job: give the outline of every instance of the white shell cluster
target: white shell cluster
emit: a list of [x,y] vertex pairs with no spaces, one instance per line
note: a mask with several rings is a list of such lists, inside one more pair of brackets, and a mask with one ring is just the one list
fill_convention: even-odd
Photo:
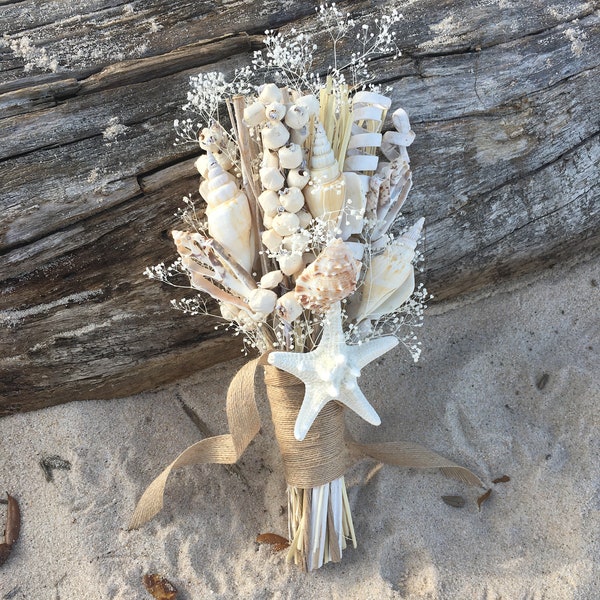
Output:
[[305,229],[314,216],[306,209],[303,191],[310,179],[303,144],[307,137],[309,120],[319,112],[319,102],[314,96],[301,96],[292,102],[287,102],[283,92],[274,84],[266,84],[261,90],[257,99],[245,108],[244,115],[245,123],[259,132],[263,153],[259,175],[261,192],[257,199],[261,209],[264,230],[261,235],[262,243],[277,261],[280,270],[286,276],[296,275],[305,267],[304,256],[306,245],[298,246],[296,234]]
[[[319,98],[267,83],[243,107],[243,122],[253,147],[251,168],[237,165],[238,147],[231,136],[216,122],[199,131],[199,145],[207,152],[195,162],[203,178],[199,190],[206,203],[206,229],[208,234],[173,232],[175,242],[193,286],[218,298],[224,318],[235,321],[246,331],[273,313],[283,322],[291,324],[306,312],[324,314],[345,298],[348,317],[368,328],[370,322],[397,310],[414,291],[414,249],[423,224],[422,219],[396,240],[389,232],[412,185],[407,150],[414,138],[406,112],[398,108],[391,117],[396,131],[380,133],[392,100],[372,91],[356,91],[346,109],[343,127],[336,129],[329,117],[334,109],[327,94]],[[260,279],[251,273],[260,263],[263,268]],[[256,206],[249,205],[249,195],[256,199]],[[267,256],[257,255],[260,244]]]

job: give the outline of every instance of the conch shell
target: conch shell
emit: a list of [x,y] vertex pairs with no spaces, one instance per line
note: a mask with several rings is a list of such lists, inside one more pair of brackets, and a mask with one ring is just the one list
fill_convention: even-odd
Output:
[[412,262],[416,246],[425,220],[421,218],[404,234],[386,246],[383,252],[373,258],[367,271],[361,288],[362,294],[362,299],[357,309],[355,319],[357,323],[366,318],[375,319],[387,314],[394,312],[409,298],[414,289],[414,268]]
[[303,270],[296,280],[295,294],[300,304],[304,307],[317,312],[326,312],[335,303],[349,296],[356,288],[361,263],[353,258],[351,251],[342,240],[336,238],[328,245],[314,261]]
[[251,215],[248,200],[244,192],[240,189],[236,178],[231,174],[223,170],[217,161],[213,159],[209,167],[204,194],[207,204],[206,211],[209,235],[222,245],[246,271],[251,271],[254,260],[254,250],[251,240]]

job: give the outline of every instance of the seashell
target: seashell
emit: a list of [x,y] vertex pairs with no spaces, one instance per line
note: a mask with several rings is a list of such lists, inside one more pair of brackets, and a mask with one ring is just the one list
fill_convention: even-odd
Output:
[[278,211],[279,206],[280,208],[279,196],[276,191],[270,190],[266,190],[261,193],[258,197],[258,201],[263,211],[264,215],[271,217],[275,217]]
[[402,236],[388,244],[382,253],[373,257],[367,271],[361,288],[362,296],[361,301],[356,311],[356,321],[358,322],[366,318],[373,319],[397,310],[404,301],[411,295],[414,288],[414,269],[412,263],[417,242],[425,220],[421,218]]
[[266,149],[265,150],[262,156],[261,167],[270,167],[279,168],[279,159],[278,152]]
[[310,117],[309,110],[307,106],[303,106],[298,104],[293,104],[288,110],[285,116],[285,123],[289,128],[294,129],[299,129],[303,127],[307,124]]
[[283,241],[283,246],[285,249],[295,253],[303,253],[308,247],[311,241],[311,235],[306,231],[300,231],[285,237]]
[[304,205],[304,197],[301,189],[297,187],[288,187],[279,192],[279,201],[286,211],[293,213],[297,213]]
[[346,187],[346,195],[342,211],[342,215],[340,221],[341,238],[346,241],[351,235],[361,233],[363,229],[363,223],[366,206],[366,194],[364,190],[360,176],[353,172],[348,172],[343,174]]
[[254,260],[254,253],[251,243],[251,215],[248,200],[243,191],[239,189],[237,182],[233,176],[225,171],[216,161],[212,161],[209,169],[207,181],[208,187],[206,216],[207,214],[208,230],[210,236],[223,246],[245,270],[250,271]]
[[341,239],[337,238],[331,242],[311,264],[306,267],[296,280],[295,294],[298,300],[302,306],[316,312],[326,312],[335,303],[347,297],[356,289],[357,281],[362,263],[353,258],[351,251]]
[[198,136],[199,143],[201,148],[207,151],[214,152],[218,151],[223,140],[223,135],[217,127],[204,127],[200,132]]
[[258,98],[261,103],[265,106],[274,102],[283,103],[283,96],[281,91],[276,84],[272,83],[268,83],[261,87]]
[[285,145],[288,141],[290,137],[289,130],[279,121],[268,121],[261,129],[261,136],[264,148],[271,149],[277,149]]
[[291,276],[303,269],[304,265],[303,259],[301,255],[295,253],[285,252],[286,253],[281,253],[277,256],[277,260],[281,270],[285,274],[283,275]]
[[299,219],[295,214],[285,211],[283,211],[276,215],[273,219],[271,227],[276,233],[282,236],[288,236],[299,230]]
[[285,117],[286,113],[286,109],[285,105],[279,102],[272,102],[266,106],[264,110],[266,118],[272,121],[281,121]]
[[319,123],[316,128],[310,161],[310,181],[303,191],[308,209],[314,218],[325,218],[332,222],[336,222],[345,199],[346,189],[345,180],[339,168],[323,126]]
[[299,317],[303,311],[303,307],[297,300],[294,292],[290,291],[279,298],[276,303],[275,312],[280,318],[290,323]]
[[248,304],[251,310],[256,313],[270,314],[274,310],[277,299],[277,294],[271,290],[262,288],[258,288],[251,291],[248,297]]
[[382,141],[381,129],[388,109],[391,105],[391,98],[367,90],[355,93],[352,99],[352,118],[351,133],[344,162],[344,171],[352,171],[360,174],[364,189],[368,189],[369,175],[378,168],[377,150],[381,147]]
[[203,154],[195,161],[194,165],[197,170],[203,178],[207,178],[210,164],[209,158],[207,154]]
[[406,147],[411,146],[416,134],[412,131],[407,113],[403,109],[399,108],[392,114],[392,121],[396,130],[387,132],[383,136],[381,151],[388,160],[393,161],[400,158],[409,164],[410,161]]
[[236,306],[226,302],[221,302],[219,306],[220,312],[223,318],[229,321],[235,321],[240,313],[240,308]]
[[287,177],[287,185],[290,187],[296,187],[302,189],[307,185],[310,179],[310,174],[308,170],[300,168],[296,168],[289,171]]
[[302,229],[306,229],[311,223],[313,219],[312,220],[312,215],[305,210],[303,209],[296,213],[296,215],[299,219],[300,226]]
[[407,112],[401,108],[397,108],[392,115],[392,121],[397,131],[400,135],[395,137],[395,144],[409,147],[415,139],[415,134],[411,128]]
[[221,150],[217,150],[212,152],[215,159],[224,170],[230,170],[233,166],[233,162],[230,157],[230,155]]
[[290,141],[299,145],[303,145],[308,136],[309,130],[308,126],[306,125],[302,127],[297,129],[291,129],[290,136]]
[[243,122],[247,127],[251,127],[259,125],[265,120],[265,107],[262,102],[256,101],[245,108],[243,112]]
[[272,289],[276,287],[281,283],[283,279],[283,273],[279,270],[275,270],[269,272],[262,276],[260,280],[259,287],[267,289]]
[[280,148],[278,152],[280,167],[286,169],[294,169],[300,166],[303,160],[303,154],[302,147],[294,142]]
[[319,101],[315,95],[309,94],[311,95],[306,95],[299,98],[295,101],[295,106],[305,107],[308,111],[309,117],[317,117],[319,113],[320,109],[320,105]]
[[272,253],[276,253],[279,249],[283,241],[282,235],[281,236],[271,229],[268,229],[262,232],[261,239],[264,246]]
[[270,190],[277,191],[281,189],[284,185],[285,179],[283,175],[279,169],[274,167],[263,167],[259,169],[259,174],[263,188]]

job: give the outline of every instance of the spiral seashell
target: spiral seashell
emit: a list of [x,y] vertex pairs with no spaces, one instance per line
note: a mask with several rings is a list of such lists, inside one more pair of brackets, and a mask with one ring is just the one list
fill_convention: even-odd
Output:
[[195,161],[194,165],[197,170],[203,178],[207,178],[210,165],[210,161],[207,154],[203,154]]
[[307,124],[310,117],[309,111],[308,107],[297,104],[295,104],[290,107],[285,116],[285,123],[289,128],[294,129],[299,129],[303,127]]
[[258,200],[260,205],[263,210],[263,215],[270,217],[275,217],[278,211],[279,206],[280,208],[279,196],[276,191],[270,190],[266,190],[259,195]]
[[299,228],[299,219],[295,214],[285,211],[283,211],[276,215],[273,219],[271,227],[278,235],[285,236],[295,233]]
[[270,252],[274,254],[279,250],[281,246],[283,241],[283,237],[278,234],[273,230],[269,228],[262,232],[261,236],[261,240],[263,244]]
[[300,304],[304,307],[316,312],[326,312],[335,303],[347,297],[356,289],[357,281],[360,272],[361,262],[354,259],[351,252],[342,240],[335,238],[311,264],[306,267],[296,280],[295,294]]
[[287,211],[291,213],[296,213],[304,207],[304,197],[301,189],[297,187],[290,187],[282,190],[279,194],[279,202],[285,209]]
[[206,180],[201,186],[201,192],[207,203],[207,207],[206,211],[207,215],[218,205],[232,198],[239,188],[237,180],[234,175],[229,172],[224,170],[218,162],[210,154],[209,167]]
[[271,149],[277,149],[286,144],[289,140],[290,134],[287,128],[279,121],[268,121],[261,130],[261,135],[264,148]]
[[283,120],[286,114],[286,106],[279,102],[273,102],[266,106],[264,110],[266,118],[272,121],[279,121]]
[[303,160],[303,154],[302,147],[295,143],[290,143],[278,149],[278,154],[280,167],[286,169],[294,169],[300,166]]
[[262,102],[256,101],[245,108],[243,112],[243,122],[247,127],[251,127],[259,125],[265,120],[265,107]]
[[391,161],[398,159],[404,160],[407,164],[411,162],[406,148],[411,145],[415,137],[415,133],[411,128],[408,115],[403,109],[399,108],[392,114],[392,121],[396,130],[387,132],[383,136],[381,151],[386,158]]
[[208,171],[207,186],[207,207],[206,211],[209,235],[223,246],[245,270],[250,271],[254,260],[254,253],[251,244],[251,215],[248,200],[243,191],[239,189],[236,179],[229,173],[224,170],[214,159]]
[[318,218],[324,218],[333,223],[337,222],[339,214],[345,200],[346,188],[345,180],[340,170],[329,141],[322,125],[318,123],[315,134],[310,161],[310,183],[303,190],[307,206],[313,217]]
[[274,167],[264,167],[259,170],[259,174],[263,188],[270,190],[277,191],[281,189],[284,185],[285,179],[283,175],[279,169]]
[[301,315],[303,311],[303,307],[297,300],[294,291],[289,291],[278,299],[275,308],[275,312],[281,318],[289,323],[291,323]]
[[406,233],[387,245],[382,253],[373,257],[365,276],[361,290],[362,297],[356,313],[356,323],[366,318],[373,319],[395,311],[411,295],[414,288],[414,268],[412,264],[415,248],[425,220],[421,217]]
[[307,169],[297,168],[289,171],[287,177],[287,185],[290,187],[296,187],[302,189],[307,185],[310,179],[310,173]]
[[387,112],[391,105],[391,99],[383,95],[367,91],[359,91],[352,98],[352,115],[351,136],[348,143],[348,147],[344,163],[344,171],[353,171],[360,175],[364,189],[368,189],[369,175],[377,169],[378,159],[376,152],[382,145],[382,136],[380,132]]
[[283,96],[281,91],[276,84],[272,83],[267,83],[261,87],[259,94],[258,100],[265,106],[274,102],[283,103]]

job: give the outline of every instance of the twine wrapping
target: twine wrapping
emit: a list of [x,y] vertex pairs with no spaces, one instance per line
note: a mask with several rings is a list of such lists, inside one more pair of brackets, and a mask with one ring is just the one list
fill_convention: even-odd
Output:
[[154,517],[162,509],[165,484],[171,471],[182,466],[206,463],[231,464],[236,462],[260,429],[260,422],[255,399],[254,384],[256,369],[260,363],[265,365],[265,381],[278,443],[282,454],[287,483],[298,488],[311,488],[328,483],[342,476],[353,463],[364,458],[371,458],[381,462],[398,466],[422,468],[440,468],[445,475],[471,485],[484,487],[478,477],[469,470],[417,444],[402,442],[359,444],[347,436],[344,420],[344,407],[336,402],[328,402],[320,413],[303,441],[296,440],[293,433],[295,421],[304,396],[304,385],[296,377],[266,364],[266,355],[247,363],[236,375],[228,388],[226,410],[230,434],[216,436],[199,441],[186,449],[149,485],[136,506],[129,528],[136,529]]
[[336,402],[328,402],[318,415],[303,441],[298,441],[294,435],[294,427],[304,396],[305,391],[303,383],[294,376],[268,364],[265,368],[265,383],[277,440],[282,457],[287,484],[301,488],[310,488],[325,484],[343,476],[349,465],[349,457],[345,443],[344,407]]

